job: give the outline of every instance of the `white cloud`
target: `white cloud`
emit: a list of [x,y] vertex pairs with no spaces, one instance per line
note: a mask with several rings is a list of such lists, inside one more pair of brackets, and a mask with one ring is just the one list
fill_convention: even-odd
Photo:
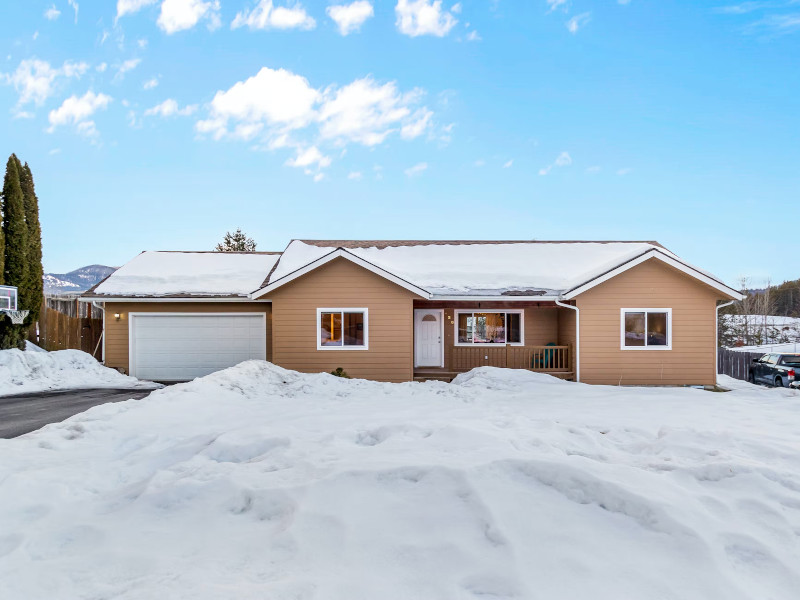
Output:
[[137,46],[141,49],[146,49],[148,44],[148,40],[145,38],[141,38],[137,40]]
[[320,169],[330,166],[331,162],[331,158],[322,154],[322,152],[315,146],[311,146],[305,149],[298,149],[296,157],[291,159],[287,160],[286,164],[289,166],[309,169],[315,166]]
[[625,167],[618,170],[617,173],[618,176],[625,176],[629,174],[633,171],[633,169],[629,167]]
[[548,12],[551,12],[562,6],[566,9],[567,4],[568,0],[547,0],[547,5],[548,3],[549,8]]
[[116,20],[128,14],[132,14],[137,12],[143,8],[154,4],[160,0],[117,0],[117,9]]
[[344,36],[359,30],[362,24],[368,19],[374,16],[374,10],[372,4],[367,0],[358,0],[349,4],[333,5],[326,7],[326,14],[337,24],[340,33]]
[[220,19],[219,15],[220,5],[219,0],[163,0],[160,14],[157,21],[158,26],[169,35],[184,30],[191,29],[202,20],[208,21],[208,27],[212,30],[220,26]]
[[145,111],[143,116],[153,116],[168,117],[176,115],[181,116],[188,116],[194,113],[198,109],[197,105],[188,105],[184,108],[180,108],[176,100],[172,99],[167,99],[161,103]]
[[442,10],[442,0],[398,0],[395,8],[396,18],[396,26],[401,33],[414,37],[422,35],[431,35],[442,37],[446,35],[458,22],[451,12]]
[[455,14],[460,14],[462,11],[462,6],[460,2],[458,2],[451,7],[450,11]]
[[38,29],[37,32],[36,30],[32,36],[33,41],[36,41],[38,38],[39,34]]
[[512,166],[513,166],[513,159],[511,159],[504,163],[503,166],[504,169],[509,168]]
[[573,17],[566,22],[566,26],[569,32],[573,34],[577,33],[579,29],[586,25],[589,22],[591,14],[589,11],[584,13],[580,14]]
[[61,152],[60,148],[53,148],[55,149],[51,149],[48,153],[50,155],[55,155],[60,153]]
[[474,166],[479,168],[485,166],[485,164],[486,164],[484,159],[476,159],[473,164]]
[[160,81],[156,78],[151,78],[143,83],[143,88],[144,90],[148,90],[153,89],[158,86],[159,82]]
[[558,155],[553,163],[539,170],[539,175],[546,175],[554,168],[560,168],[570,166],[573,162],[571,157],[568,152],[564,151]]
[[211,103],[209,118],[197,123],[199,132],[212,133],[216,140],[226,135],[229,121],[235,121],[247,123],[262,123],[269,127],[282,130],[306,127],[315,117],[314,107],[322,93],[311,87],[307,79],[283,69],[274,70],[264,66],[256,75],[236,84],[226,91],[218,91]]
[[260,0],[251,10],[244,10],[238,13],[231,24],[231,28],[234,29],[245,26],[252,30],[283,29],[297,29],[310,30],[316,26],[316,22],[299,3],[291,7],[275,6],[271,0]]
[[428,166],[426,162],[422,162],[408,168],[404,172],[407,177],[413,177],[421,175],[425,171],[427,170]]
[[96,71],[101,73],[105,72],[108,66],[107,63],[103,62],[98,65],[97,65],[95,69]]
[[323,180],[325,176],[322,172],[318,173],[313,176],[313,180],[315,183],[319,182]]
[[130,59],[123,62],[117,67],[117,72],[115,76],[116,79],[122,79],[126,73],[134,69],[141,63],[141,59],[137,58],[133,58],[135,59]]
[[398,125],[409,126],[404,137],[412,136],[416,125],[410,125],[409,116],[418,127],[419,119],[423,118],[423,131],[429,118],[424,115],[412,117],[410,106],[419,99],[421,92],[417,90],[404,94],[400,94],[395,83],[391,82],[381,85],[369,77],[355,81],[333,92],[329,92],[319,114],[320,125],[320,133],[323,138],[336,140],[340,142],[351,141],[368,146],[372,146],[382,143],[387,136],[396,130]]
[[56,20],[60,16],[61,12],[53,3],[44,13],[44,17],[49,20]]
[[402,94],[394,82],[380,84],[368,76],[341,87],[333,85],[319,89],[312,87],[306,78],[283,69],[274,70],[264,66],[255,76],[235,84],[227,90],[218,91],[209,105],[207,114],[195,124],[196,131],[216,139],[258,139],[254,147],[273,151],[282,148],[293,148],[299,154],[286,164],[307,167],[307,161],[318,154],[318,160],[310,162],[320,167],[327,166],[331,159],[323,153],[323,147],[335,147],[343,151],[350,142],[370,147],[380,144],[390,135],[395,134],[406,141],[421,136],[432,127],[433,112],[419,104],[424,92],[416,89]]
[[482,39],[481,37],[476,30],[473,30],[468,33],[466,37],[467,41],[481,41]]
[[105,109],[112,100],[110,96],[101,93],[96,95],[93,91],[88,91],[81,97],[74,95],[66,99],[58,109],[50,111],[48,118],[50,123],[48,132],[52,133],[56,127],[64,125],[74,125],[79,133],[88,137],[93,137],[97,135],[95,124],[90,118],[96,111]]
[[414,120],[402,126],[401,131],[401,138],[408,140],[413,139],[423,134],[429,127],[433,113],[426,108],[425,108],[421,108],[416,111],[412,117]]
[[0,79],[13,86],[19,95],[18,106],[30,103],[40,106],[54,93],[57,80],[61,78],[78,78],[86,72],[89,67],[87,63],[81,62],[66,61],[60,68],[53,68],[47,61],[32,58],[22,60],[15,71],[9,74],[0,74]]
[[73,8],[74,12],[74,21],[77,25],[78,20],[78,16],[79,6],[76,0],[68,0],[68,2],[69,6]]
[[591,166],[586,169],[586,174],[593,175],[597,174],[601,172],[601,168],[602,167],[594,165],[596,166]]
[[363,175],[360,171],[352,171],[354,172],[350,172],[347,176],[347,179],[350,180],[358,181],[362,179]]

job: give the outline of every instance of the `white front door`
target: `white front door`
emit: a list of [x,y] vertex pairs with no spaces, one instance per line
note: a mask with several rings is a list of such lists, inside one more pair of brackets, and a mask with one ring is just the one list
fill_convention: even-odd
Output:
[[433,310],[423,310],[417,309],[415,313],[415,366],[443,367],[443,311],[439,309]]

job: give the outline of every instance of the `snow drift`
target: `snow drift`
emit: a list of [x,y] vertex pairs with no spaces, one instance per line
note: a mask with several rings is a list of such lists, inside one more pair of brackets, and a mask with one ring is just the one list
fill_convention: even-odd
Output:
[[790,390],[768,390],[749,385],[725,394],[698,390],[596,387],[560,382],[539,374],[483,367],[451,383],[390,384],[295,373],[255,360],[193,382],[156,391],[145,399],[104,405],[20,438],[0,442],[0,580],[9,598],[192,598],[384,600],[433,599],[695,599],[796,598],[800,583],[800,394]]
[[34,351],[0,350],[0,396],[55,389],[110,387],[126,388],[131,387],[158,387],[158,385],[121,374],[117,371],[103,366],[90,355],[78,350],[66,350],[47,352],[38,349]]

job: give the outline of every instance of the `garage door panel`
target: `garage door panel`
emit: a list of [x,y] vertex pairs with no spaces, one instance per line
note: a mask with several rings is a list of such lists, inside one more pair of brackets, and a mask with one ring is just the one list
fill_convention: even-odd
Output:
[[142,379],[169,381],[188,380],[220,370],[250,359],[266,360],[266,329],[264,316],[259,314],[201,315],[194,313],[185,314],[133,315],[131,322],[131,337],[132,343],[131,374]]

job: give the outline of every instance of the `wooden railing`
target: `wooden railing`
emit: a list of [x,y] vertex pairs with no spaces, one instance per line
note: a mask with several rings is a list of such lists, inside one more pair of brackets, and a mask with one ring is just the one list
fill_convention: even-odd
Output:
[[569,372],[573,370],[571,346],[520,346],[487,344],[480,346],[452,346],[450,369],[454,371],[466,371],[479,366],[490,366],[548,372]]

